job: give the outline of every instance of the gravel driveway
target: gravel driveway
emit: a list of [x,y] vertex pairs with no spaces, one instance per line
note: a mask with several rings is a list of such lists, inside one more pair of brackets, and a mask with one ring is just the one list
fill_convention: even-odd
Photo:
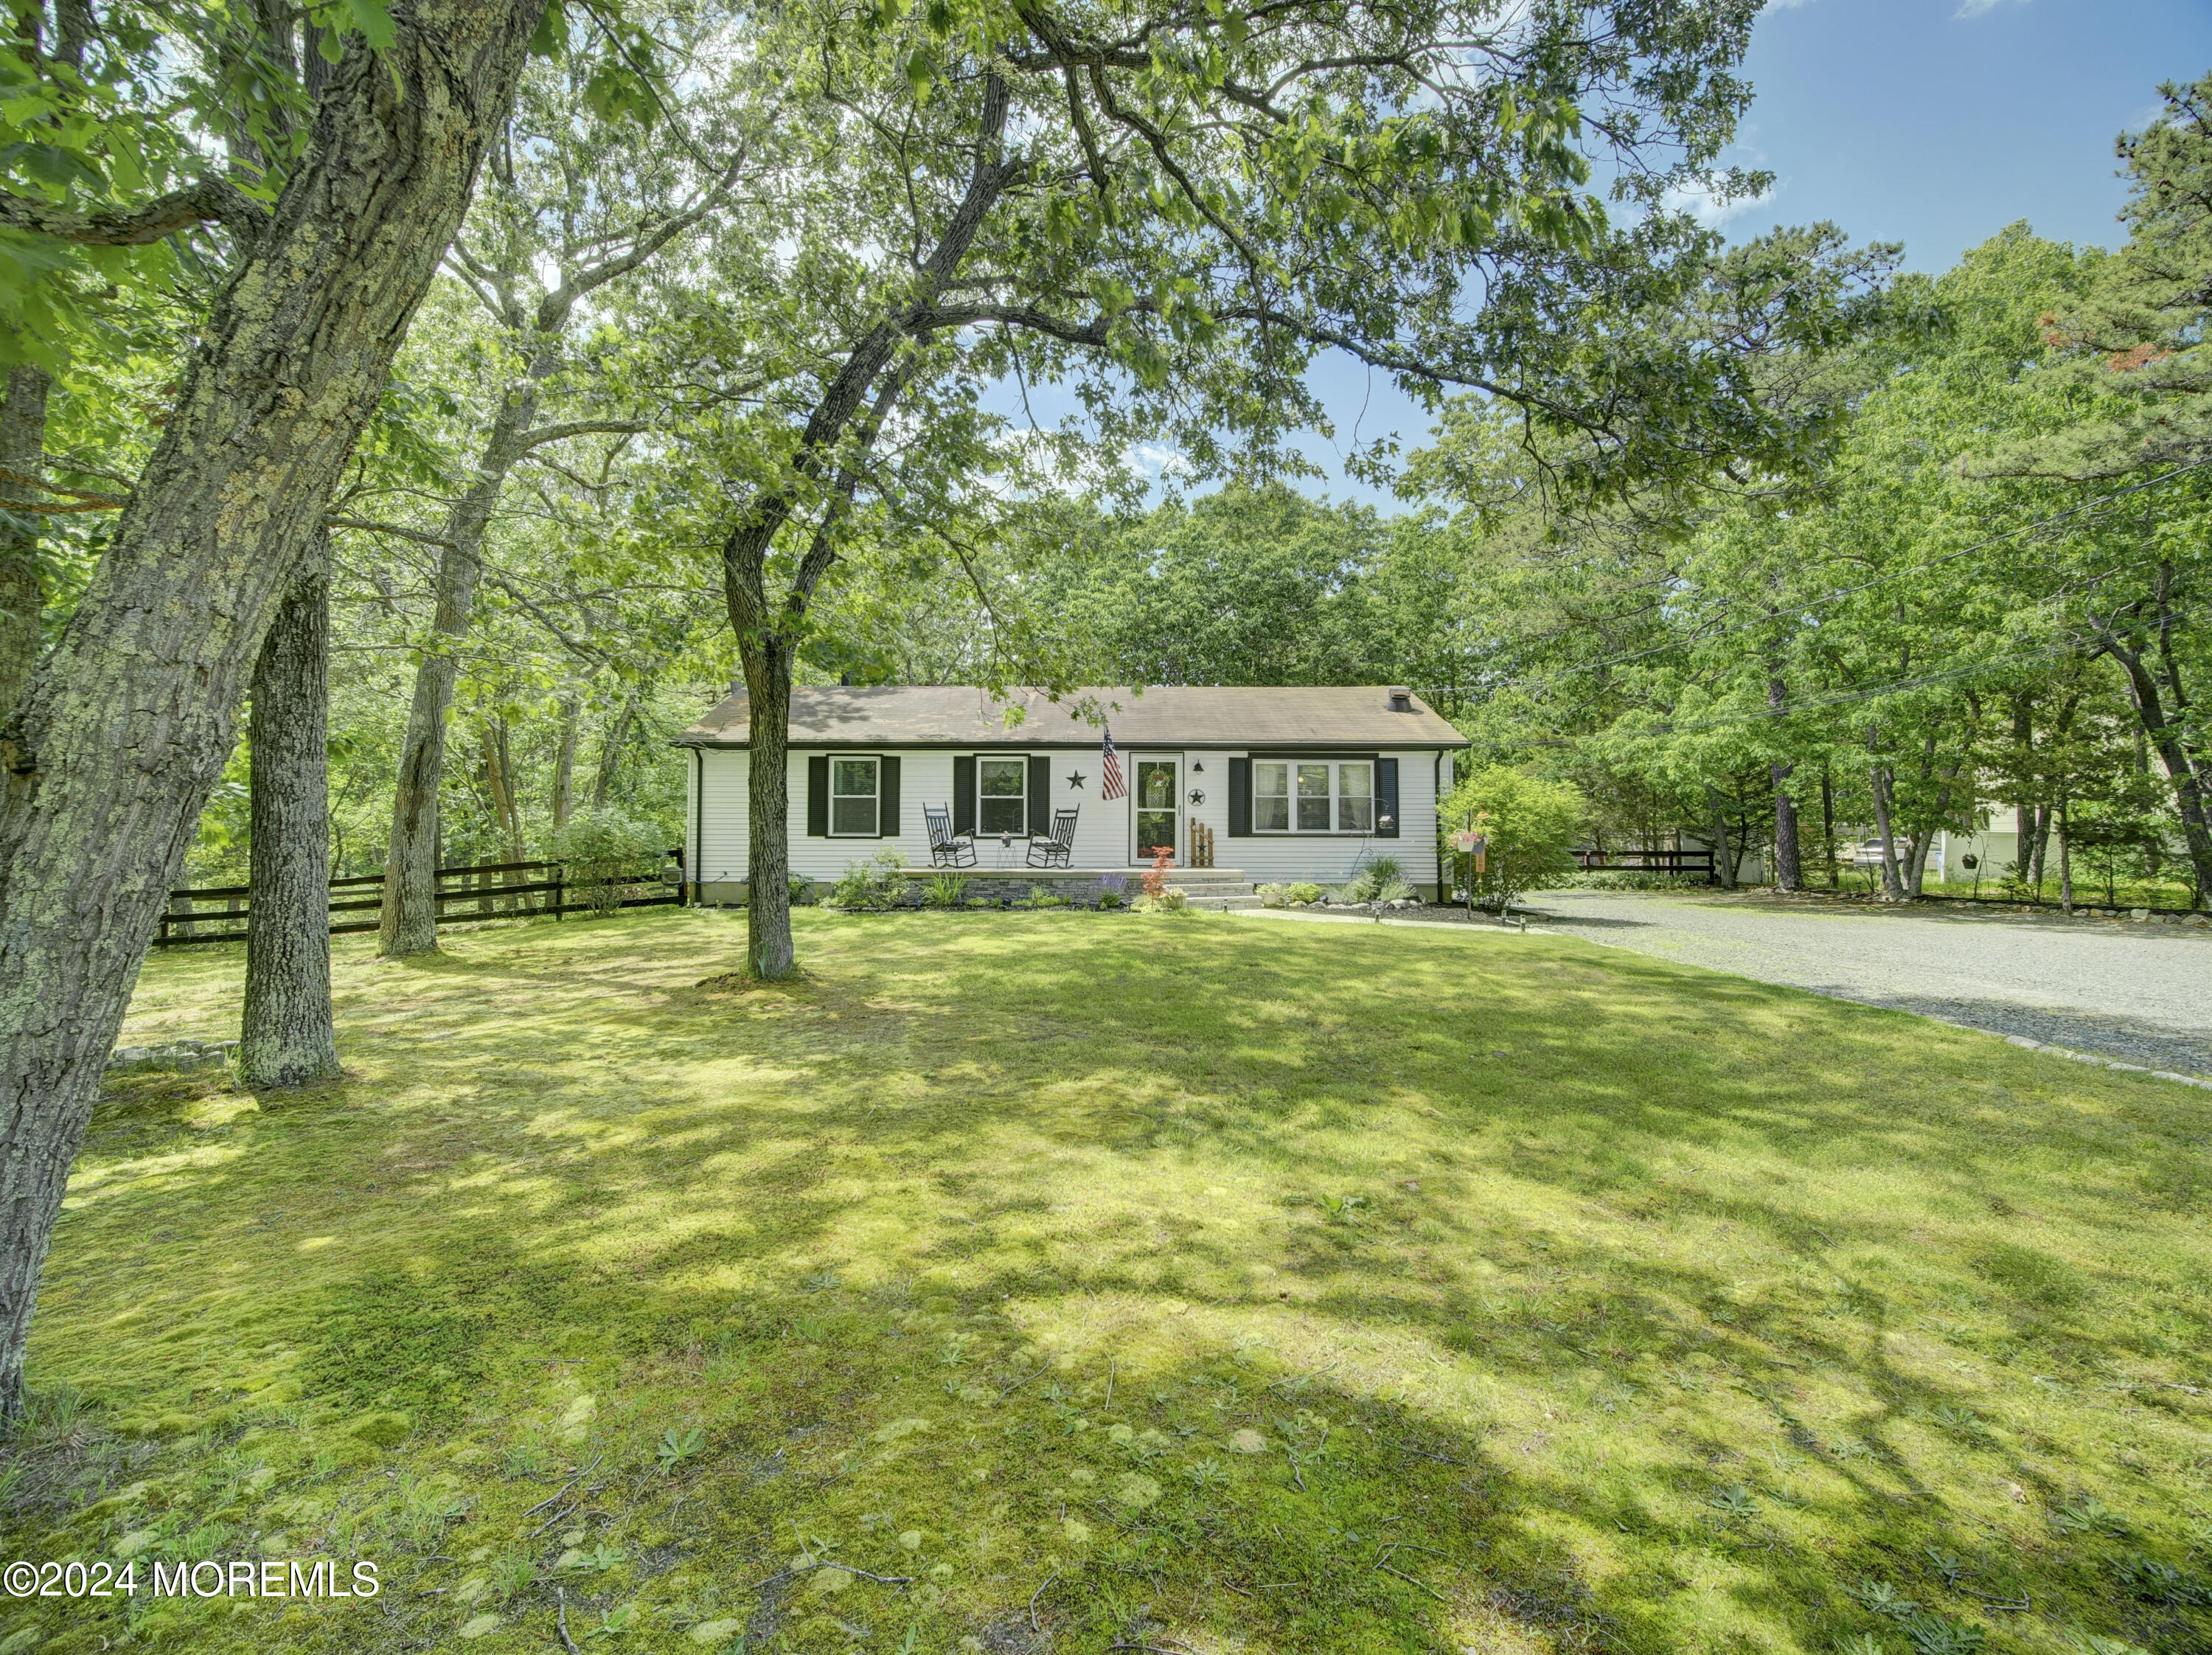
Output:
[[1532,926],[1748,977],[1886,1007],[1902,1009],[2160,1068],[2212,1075],[2212,932],[2192,928],[2059,920],[1924,909],[1904,912],[1656,893],[1545,891],[1528,899]]

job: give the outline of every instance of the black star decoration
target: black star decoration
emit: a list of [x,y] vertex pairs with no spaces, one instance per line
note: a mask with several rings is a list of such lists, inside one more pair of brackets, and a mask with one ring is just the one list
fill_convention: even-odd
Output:
[[1077,772],[1070,774],[1069,782],[1071,788],[1080,789],[1085,786],[1085,777],[1083,773]]

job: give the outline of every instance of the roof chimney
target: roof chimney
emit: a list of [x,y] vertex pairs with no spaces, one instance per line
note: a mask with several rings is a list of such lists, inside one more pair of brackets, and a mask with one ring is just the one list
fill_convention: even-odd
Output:
[[1413,711],[1411,690],[1404,686],[1389,686],[1387,691],[1389,710],[1395,712],[1409,712]]

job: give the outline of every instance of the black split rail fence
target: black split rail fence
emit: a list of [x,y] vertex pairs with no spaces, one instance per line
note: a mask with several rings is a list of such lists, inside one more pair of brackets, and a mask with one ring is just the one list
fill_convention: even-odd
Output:
[[1632,871],[1680,875],[1701,875],[1710,883],[1719,882],[1712,849],[1623,849],[1610,851],[1583,849],[1575,853],[1583,871]]
[[[483,864],[437,869],[435,898],[437,917],[441,924],[604,910],[611,907],[630,908],[679,905],[685,895],[683,850],[672,849],[657,868],[610,878],[572,876],[563,862],[543,861]],[[250,923],[250,885],[175,889],[158,921],[154,947],[244,940]],[[329,928],[332,934],[374,931],[380,926],[384,874],[331,879]],[[620,890],[611,901],[593,899],[609,886]]]

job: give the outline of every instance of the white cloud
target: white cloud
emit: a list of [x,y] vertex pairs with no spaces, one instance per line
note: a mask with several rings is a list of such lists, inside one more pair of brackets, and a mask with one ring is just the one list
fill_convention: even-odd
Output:
[[1127,453],[1127,460],[1141,472],[1150,475],[1164,476],[1190,472],[1193,469],[1186,457],[1175,449],[1154,443],[1141,442],[1131,446]]
[[[1954,21],[1970,19],[1988,14],[2005,3],[2008,0],[1961,0],[1959,9],[1954,15]],[[2026,3],[2027,0],[2020,0],[2020,3]]]
[[1671,210],[1687,210],[1703,224],[1714,229],[1723,227],[1746,213],[1764,208],[1774,199],[1775,192],[1771,188],[1755,196],[1744,196],[1724,201],[1717,198],[1710,191],[1677,187],[1668,192],[1664,204]]

